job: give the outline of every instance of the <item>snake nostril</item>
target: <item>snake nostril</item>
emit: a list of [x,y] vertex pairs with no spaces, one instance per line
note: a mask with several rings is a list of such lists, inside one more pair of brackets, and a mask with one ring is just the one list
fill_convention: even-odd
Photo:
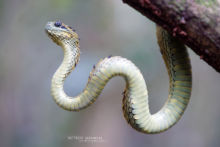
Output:
[[61,21],[57,21],[53,24],[57,27],[59,27],[63,24],[62,23]]

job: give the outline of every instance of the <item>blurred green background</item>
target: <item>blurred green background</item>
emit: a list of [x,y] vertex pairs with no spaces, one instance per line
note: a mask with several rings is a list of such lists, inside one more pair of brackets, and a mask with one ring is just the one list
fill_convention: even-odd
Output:
[[[0,147],[58,147],[62,146],[69,147],[110,147],[114,146],[123,147],[132,147],[136,146],[141,147],[155,147],[162,146],[177,147],[195,146],[193,147],[220,146],[220,130],[219,126],[220,122],[220,74],[215,71],[189,49],[193,70],[193,88],[191,100],[182,118],[174,127],[163,133],[154,135],[148,135],[137,132],[129,126],[123,117],[121,108],[122,104],[122,92],[126,83],[119,76],[113,79],[108,83],[100,97],[93,105],[86,109],[79,112],[68,112],[58,107],[54,102],[50,94],[50,81],[53,74],[61,62],[63,57],[63,53],[61,49],[48,38],[44,31],[44,27],[47,21],[56,20],[60,20],[74,28],[80,36],[81,56],[81,60],[75,71],[67,79],[65,85],[65,91],[72,96],[76,95],[83,90],[93,65],[99,61],[99,59],[109,55],[119,55],[127,58],[133,61],[141,70],[147,82],[149,93],[149,101],[151,112],[155,112],[159,110],[166,100],[168,93],[168,76],[156,42],[155,31],[155,24],[124,3],[120,0],[0,0],[0,80]],[[96,142],[81,139],[96,137]]]

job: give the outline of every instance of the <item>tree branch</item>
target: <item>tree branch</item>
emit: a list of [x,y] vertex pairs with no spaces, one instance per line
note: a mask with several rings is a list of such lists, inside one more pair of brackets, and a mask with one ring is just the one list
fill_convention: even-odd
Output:
[[217,71],[220,72],[220,0],[122,0],[126,3],[134,8],[153,21],[167,30],[172,34],[177,37],[181,40],[187,45],[205,61]]

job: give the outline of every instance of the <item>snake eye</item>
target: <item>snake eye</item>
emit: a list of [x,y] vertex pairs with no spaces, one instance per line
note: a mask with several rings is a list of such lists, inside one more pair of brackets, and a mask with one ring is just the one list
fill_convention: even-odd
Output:
[[62,22],[58,21],[57,21],[53,24],[57,27],[60,27],[62,24]]

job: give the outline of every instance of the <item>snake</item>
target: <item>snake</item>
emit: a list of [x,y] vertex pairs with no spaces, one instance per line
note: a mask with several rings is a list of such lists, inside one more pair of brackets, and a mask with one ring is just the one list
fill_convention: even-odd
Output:
[[75,97],[68,96],[64,90],[64,82],[67,77],[74,69],[79,62],[80,54],[79,39],[78,35],[73,28],[60,21],[51,21],[46,23],[45,30],[47,35],[58,45],[63,49],[64,54],[63,61],[52,77],[51,86],[51,94],[56,104],[62,108],[69,111],[78,111],[87,107],[94,103],[110,79],[116,76],[122,76],[126,83],[123,95],[122,105],[123,114],[126,120],[131,127],[140,132],[150,134],[160,133],[170,128],[175,124],[176,124],[183,114],[190,100],[192,85],[192,76],[190,59],[186,48],[183,43],[173,36],[163,28],[157,25],[156,28],[156,34],[161,53],[167,69],[169,77],[169,91],[168,98],[162,108],[158,112],[151,114],[149,107],[147,86],[144,78],[139,68],[131,61],[120,56],[109,56],[102,59],[95,65],[89,75],[88,81],[83,91]]

